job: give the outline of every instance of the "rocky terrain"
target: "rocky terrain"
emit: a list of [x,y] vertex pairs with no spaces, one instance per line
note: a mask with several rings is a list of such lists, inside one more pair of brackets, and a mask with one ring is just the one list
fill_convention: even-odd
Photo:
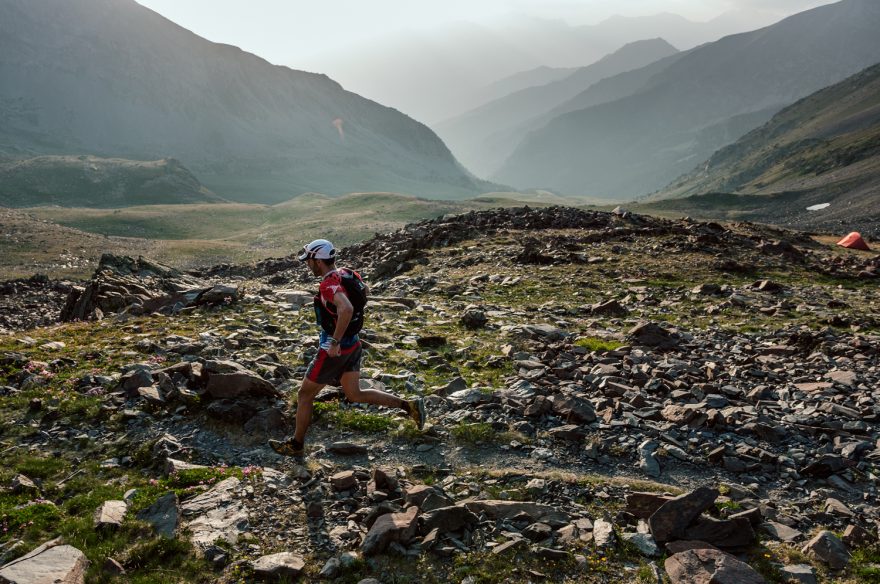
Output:
[[365,582],[880,582],[878,483],[880,392],[880,259],[871,253],[828,247],[804,235],[748,223],[722,224],[554,208],[492,210],[423,221],[342,250],[343,264],[358,268],[372,284],[362,384],[409,396],[424,395],[431,420],[423,431],[387,410],[346,403],[337,389],[327,388],[319,396],[304,462],[280,458],[265,445],[268,438],[287,435],[294,420],[288,407],[315,347],[311,299],[314,283],[302,267],[285,258],[185,272],[146,260],[105,255],[89,282],[19,281],[0,286],[5,332],[0,338],[0,581],[31,582],[38,570],[72,582],[242,582],[259,580]]

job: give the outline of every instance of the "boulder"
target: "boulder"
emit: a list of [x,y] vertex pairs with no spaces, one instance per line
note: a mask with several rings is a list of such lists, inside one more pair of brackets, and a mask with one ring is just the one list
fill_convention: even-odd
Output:
[[83,552],[70,545],[59,545],[59,540],[53,540],[45,543],[29,553],[0,567],[0,582],[7,584],[85,584],[85,575],[89,562]]
[[668,331],[655,323],[646,322],[638,324],[629,331],[627,337],[633,344],[651,347],[661,350],[667,350],[676,348],[679,344],[679,337]]
[[339,472],[331,476],[330,479],[331,484],[336,491],[347,491],[357,487],[357,480],[354,471],[348,470]]
[[127,511],[127,502],[119,500],[110,500],[103,503],[96,511],[94,517],[94,525],[96,529],[112,529],[121,527],[125,515]]
[[137,518],[150,524],[158,534],[168,538],[173,538],[180,522],[180,513],[178,495],[172,491],[158,498],[152,505],[138,513]]
[[652,514],[648,520],[650,531],[658,543],[663,543],[675,538],[681,538],[684,534],[686,528],[704,511],[713,505],[719,494],[717,489],[705,487],[700,487],[694,491],[674,498],[666,502]]
[[291,552],[281,552],[263,556],[251,562],[251,566],[255,575],[262,578],[281,579],[294,579],[300,574],[306,564],[303,557]]
[[246,397],[273,397],[280,395],[273,385],[256,374],[249,371],[243,371],[225,374],[209,374],[206,391],[213,397],[219,399],[232,399]]
[[802,549],[802,553],[812,556],[825,563],[833,570],[842,570],[849,564],[850,558],[850,554],[844,543],[835,535],[831,531],[823,530],[810,540]]
[[393,542],[406,544],[415,536],[417,528],[417,519],[419,511],[418,507],[410,507],[405,513],[389,513],[381,516],[373,523],[362,544],[362,550],[365,555],[374,555],[383,551]]
[[746,548],[755,542],[756,535],[749,520],[744,517],[734,519],[720,520],[709,517],[699,517],[695,522],[685,530],[685,539],[702,541],[712,544],[718,548],[734,550]]
[[717,550],[707,549],[694,549],[677,553],[665,560],[664,567],[673,584],[766,584],[766,580],[748,565],[728,554]]
[[640,519],[647,519],[665,503],[674,497],[647,492],[634,492],[626,494],[625,498],[626,504],[625,511]]
[[457,506],[456,505],[436,509],[428,513],[423,514],[420,518],[420,533],[427,533],[436,528],[439,529],[439,533],[458,531],[466,527],[473,527],[479,523],[479,518],[465,507]]
[[244,504],[236,497],[236,492],[240,485],[240,480],[234,476],[222,481],[209,490],[183,503],[181,509],[183,517],[195,517],[184,526],[191,532],[191,542],[203,548],[209,548],[218,538],[232,544],[236,543],[240,535],[248,526],[248,517]]
[[798,564],[781,567],[780,572],[786,582],[800,584],[818,584],[816,573],[813,567],[807,564]]

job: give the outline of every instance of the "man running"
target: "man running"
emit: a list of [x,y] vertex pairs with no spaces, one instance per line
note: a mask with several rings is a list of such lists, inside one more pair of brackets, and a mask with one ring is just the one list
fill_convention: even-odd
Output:
[[336,251],[331,243],[324,239],[317,239],[305,246],[297,259],[305,263],[315,276],[321,278],[318,294],[315,298],[315,310],[318,323],[321,327],[319,352],[309,365],[297,397],[296,423],[294,436],[283,441],[270,440],[269,445],[280,455],[303,457],[305,436],[311,421],[314,398],[325,385],[341,386],[348,401],[398,408],[414,420],[421,431],[427,418],[423,398],[408,401],[382,391],[359,388],[362,349],[358,334],[363,321],[363,304],[365,300],[354,302],[362,306],[357,312],[342,279],[355,277],[361,284],[366,296],[366,285],[362,284],[359,274],[344,268],[336,269]]

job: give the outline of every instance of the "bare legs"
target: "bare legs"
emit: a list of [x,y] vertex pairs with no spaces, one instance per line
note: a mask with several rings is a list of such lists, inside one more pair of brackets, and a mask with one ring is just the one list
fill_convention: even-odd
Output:
[[[391,394],[382,391],[369,389],[365,390],[359,387],[360,372],[352,371],[343,374],[340,379],[343,391],[347,399],[354,403],[364,403],[407,410],[406,401]],[[305,378],[298,394],[296,417],[296,425],[294,439],[301,444],[304,443],[306,433],[311,422],[314,398],[324,386]]]

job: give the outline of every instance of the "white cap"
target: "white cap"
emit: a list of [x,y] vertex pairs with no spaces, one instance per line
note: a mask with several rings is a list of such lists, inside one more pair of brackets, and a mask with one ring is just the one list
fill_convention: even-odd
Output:
[[336,251],[332,243],[325,239],[317,239],[304,246],[301,253],[298,257],[299,261],[304,261],[308,259],[318,259],[325,260],[335,258]]

